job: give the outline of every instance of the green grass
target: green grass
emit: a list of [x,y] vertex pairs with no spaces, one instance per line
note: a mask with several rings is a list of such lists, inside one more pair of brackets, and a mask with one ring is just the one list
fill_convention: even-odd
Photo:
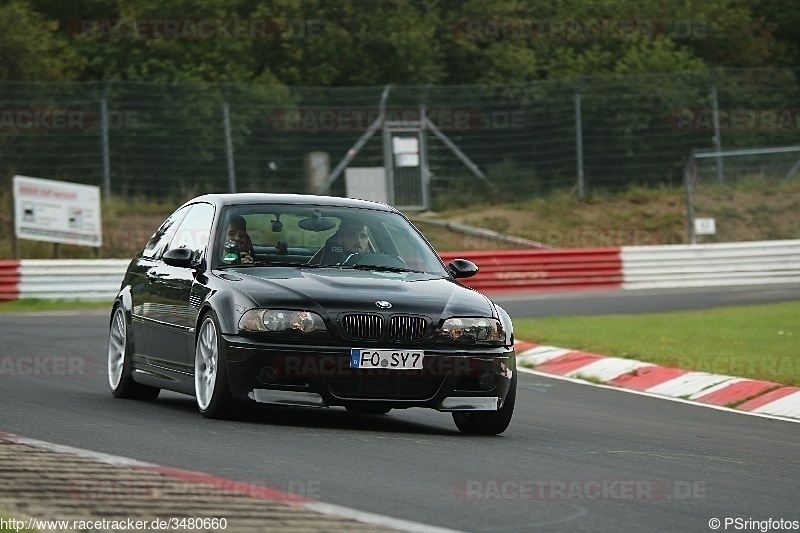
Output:
[[0,314],[26,313],[33,312],[68,311],[72,311],[90,309],[107,309],[110,315],[112,301],[90,301],[68,300],[27,299],[25,299],[7,302],[0,302]]
[[718,308],[698,311],[634,315],[615,315],[584,317],[555,317],[539,319],[519,319],[514,321],[516,339],[613,356],[639,360],[665,366],[758,379],[793,385],[800,385],[800,301],[766,305],[753,305]]

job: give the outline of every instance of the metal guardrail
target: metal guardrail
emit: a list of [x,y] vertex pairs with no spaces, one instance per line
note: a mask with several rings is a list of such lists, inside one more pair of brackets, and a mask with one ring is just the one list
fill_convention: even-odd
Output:
[[22,260],[19,267],[20,275],[18,286],[18,298],[70,299],[83,300],[112,300],[119,290],[129,260],[104,259],[106,260]]
[[456,258],[470,259],[481,268],[476,276],[463,280],[464,284],[479,290],[489,292],[503,292],[556,289],[619,288],[623,283],[622,264],[619,247],[608,248],[541,250],[502,250],[462,252],[439,254],[446,263]]
[[0,301],[14,300],[19,298],[19,283],[21,279],[20,267],[20,261],[14,260],[5,260],[0,262]]
[[[473,260],[481,269],[476,276],[463,280],[464,284],[487,293],[602,288],[638,289],[793,283],[800,283],[800,240],[690,245],[639,246],[581,249],[538,250],[488,250],[442,253],[441,257],[446,263],[458,257]],[[20,261],[0,261],[0,301],[27,298],[97,300],[111,300],[118,290],[129,260],[24,260]]]
[[637,246],[623,247],[621,252],[624,279],[623,288],[628,289],[689,287],[792,283],[800,283],[800,240],[772,241],[694,245]]

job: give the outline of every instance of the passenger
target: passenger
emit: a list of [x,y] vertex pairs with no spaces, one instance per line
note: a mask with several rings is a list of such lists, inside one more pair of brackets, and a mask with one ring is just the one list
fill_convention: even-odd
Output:
[[[253,264],[255,255],[251,239],[247,233],[245,218],[239,215],[235,215],[230,218],[225,238],[226,243],[231,241],[235,242],[238,253],[238,262],[244,264]],[[229,262],[236,262],[236,258],[234,260]]]

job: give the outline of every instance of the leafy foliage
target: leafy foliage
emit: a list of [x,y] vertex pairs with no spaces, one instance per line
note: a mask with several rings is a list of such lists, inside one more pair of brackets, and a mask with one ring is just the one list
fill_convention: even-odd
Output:
[[[700,3],[666,3],[655,0],[544,0],[539,2],[468,0],[276,0],[267,4],[252,0],[179,0],[165,4],[158,0],[11,0],[0,7],[0,80],[104,80],[115,79],[176,82],[240,82],[302,86],[353,86],[395,84],[464,84],[503,83],[615,73],[622,74],[664,72],[710,67],[794,66],[800,58],[798,11],[791,0],[710,0]],[[229,23],[266,24],[267,34],[201,37],[183,32],[169,37],[157,24],[168,20],[190,25],[202,19]],[[139,36],[123,32],[134,23],[146,23],[147,30]]]

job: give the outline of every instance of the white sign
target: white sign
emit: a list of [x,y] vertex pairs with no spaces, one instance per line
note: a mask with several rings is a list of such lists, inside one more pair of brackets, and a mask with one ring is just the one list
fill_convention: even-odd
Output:
[[417,137],[393,137],[393,152],[395,155],[395,162],[398,167],[414,167],[419,166],[419,141]]
[[374,201],[388,203],[388,195],[386,175],[384,167],[349,167],[345,169],[345,175],[346,193],[348,197]]
[[402,153],[396,155],[396,159],[395,159],[397,167],[415,167],[419,166],[419,154],[415,153]]
[[716,232],[715,218],[695,218],[695,233],[698,235],[714,235]]
[[99,187],[23,176],[13,176],[13,188],[15,212],[15,230],[17,238],[98,247],[102,246],[102,234]]
[[417,137],[393,137],[393,150],[394,154],[411,153],[419,153],[419,142]]

